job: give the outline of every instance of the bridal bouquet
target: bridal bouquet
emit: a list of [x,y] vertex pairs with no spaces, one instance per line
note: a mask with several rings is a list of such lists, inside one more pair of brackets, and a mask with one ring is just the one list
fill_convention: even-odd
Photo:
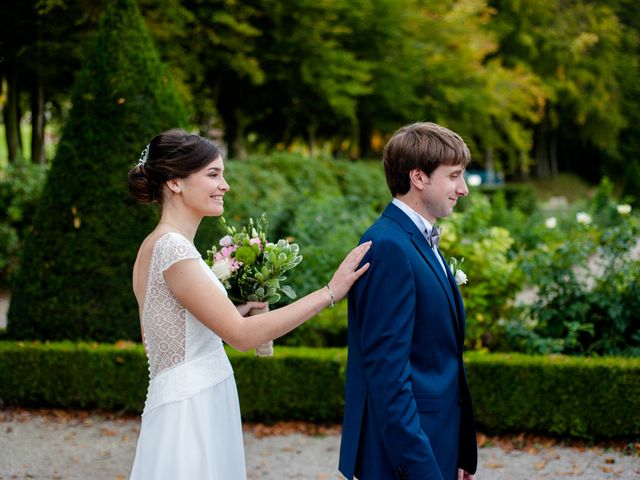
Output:
[[[278,302],[283,294],[292,299],[296,297],[295,291],[288,285],[284,284],[286,278],[285,273],[294,268],[302,261],[298,245],[281,239],[274,244],[267,239],[268,227],[267,217],[263,213],[256,222],[250,217],[248,225],[242,226],[241,231],[227,224],[225,217],[220,217],[227,234],[207,252],[206,262],[227,290],[230,299],[235,303],[246,303],[250,301],[259,301],[271,304]],[[259,355],[272,355],[272,341],[270,345],[257,349]]]

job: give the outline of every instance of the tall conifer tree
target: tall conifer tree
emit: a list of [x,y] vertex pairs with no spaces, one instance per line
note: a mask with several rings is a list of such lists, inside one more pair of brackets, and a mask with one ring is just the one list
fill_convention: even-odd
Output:
[[114,0],[105,12],[86,57],[86,63],[76,77],[71,110],[23,254],[21,270],[12,291],[13,296],[9,313],[8,333],[11,338],[58,339],[91,339],[99,341],[111,341],[123,338],[139,339],[138,308],[131,290],[131,270],[136,254],[136,246],[153,227],[155,215],[151,209],[138,207],[128,193],[127,172],[136,162],[146,143],[159,131],[186,125],[186,114],[165,65],[161,61],[135,0]]

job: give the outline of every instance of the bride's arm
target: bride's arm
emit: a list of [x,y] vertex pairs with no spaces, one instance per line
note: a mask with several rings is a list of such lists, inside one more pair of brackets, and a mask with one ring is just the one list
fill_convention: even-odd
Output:
[[[286,334],[319,312],[331,303],[331,296],[328,289],[324,287],[287,306],[263,314],[247,317],[241,316],[237,309],[221,290],[213,283],[197,260],[190,259],[177,262],[164,272],[164,278],[174,295],[193,315],[230,345],[241,351],[250,349]],[[351,251],[343,261],[329,283],[336,302],[344,297],[351,286],[369,267],[368,263],[358,269],[361,260],[370,247],[370,243],[364,243]]]

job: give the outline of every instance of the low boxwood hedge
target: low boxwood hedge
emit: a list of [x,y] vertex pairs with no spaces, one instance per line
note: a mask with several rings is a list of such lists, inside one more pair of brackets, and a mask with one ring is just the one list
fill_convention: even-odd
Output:
[[468,353],[467,358],[468,377],[473,395],[476,414],[480,425],[489,432],[521,431],[591,439],[623,437],[640,438],[640,358],[589,358],[554,355],[548,356],[533,356],[521,354],[494,354]]
[[[526,432],[590,439],[623,438],[640,439],[640,359],[614,358],[583,358],[560,356],[541,357],[518,354],[491,354],[470,352],[466,360],[479,428],[487,433]],[[141,345],[128,342],[109,344],[60,342],[50,343],[1,341],[0,346],[0,400],[3,404],[30,407],[91,408],[140,412],[143,408],[149,372]],[[327,423],[340,421],[342,415],[344,371],[347,353],[345,348],[320,349],[277,346],[274,358],[255,358],[253,352],[242,353],[227,349],[235,371],[244,421],[271,422],[282,420],[304,420]]]

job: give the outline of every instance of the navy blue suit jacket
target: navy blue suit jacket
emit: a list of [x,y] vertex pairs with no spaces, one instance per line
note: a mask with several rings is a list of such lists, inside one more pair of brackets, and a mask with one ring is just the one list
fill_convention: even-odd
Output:
[[391,203],[379,218],[362,237],[361,242],[372,240],[373,244],[363,261],[371,263],[370,269],[353,286],[348,296],[349,342],[345,392],[345,407],[340,455],[340,471],[350,480],[354,475],[360,480],[418,479],[423,480],[455,480],[458,467],[475,474],[477,462],[476,435],[470,395],[462,358],[465,323],[464,309],[458,288],[447,266],[448,277],[423,234],[406,214]]

